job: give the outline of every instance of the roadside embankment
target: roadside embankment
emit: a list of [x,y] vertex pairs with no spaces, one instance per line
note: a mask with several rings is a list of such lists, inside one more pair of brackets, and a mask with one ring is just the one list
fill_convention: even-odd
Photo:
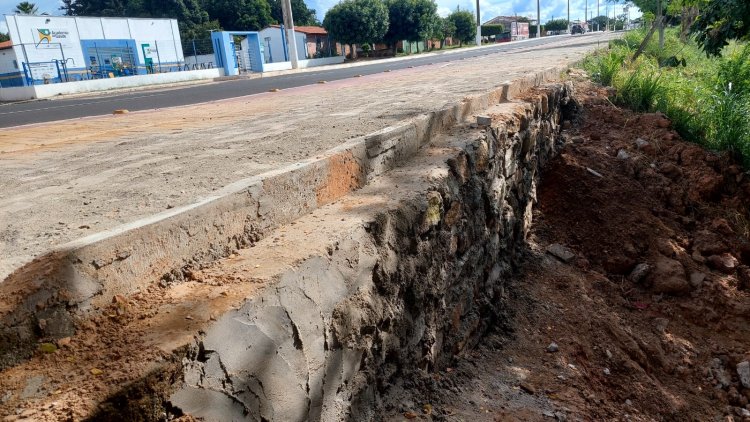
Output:
[[[511,277],[530,223],[539,169],[556,151],[561,116],[574,106],[567,85],[548,85],[519,100],[518,93],[545,79],[540,75],[350,143],[317,160],[228,187],[225,195],[72,244],[20,271],[2,285],[17,306],[3,309],[6,326],[3,389],[10,393],[0,409],[24,411],[40,420],[72,415],[157,420],[168,414],[228,420],[236,417],[275,420],[373,419],[378,399],[392,377],[410,368],[436,368],[477,341],[489,322],[502,316],[503,281]],[[490,116],[489,126],[472,127],[461,121],[477,113]],[[47,341],[44,352],[34,353],[39,340]],[[30,380],[42,386],[30,389]]]

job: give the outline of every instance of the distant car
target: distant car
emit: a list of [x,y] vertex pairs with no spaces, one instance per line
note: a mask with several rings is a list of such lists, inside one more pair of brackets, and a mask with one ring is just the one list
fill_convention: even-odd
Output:
[[583,34],[585,33],[585,29],[580,25],[576,24],[571,27],[571,34]]

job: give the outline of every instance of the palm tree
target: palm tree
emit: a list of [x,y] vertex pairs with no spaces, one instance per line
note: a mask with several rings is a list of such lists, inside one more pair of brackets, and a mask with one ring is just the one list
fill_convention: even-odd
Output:
[[24,15],[33,15],[38,13],[38,9],[35,3],[25,2],[25,1],[18,4],[15,9],[14,13]]

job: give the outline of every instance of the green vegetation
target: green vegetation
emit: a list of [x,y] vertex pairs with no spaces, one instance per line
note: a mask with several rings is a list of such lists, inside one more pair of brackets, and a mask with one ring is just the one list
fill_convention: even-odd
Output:
[[475,18],[471,12],[463,10],[456,10],[447,17],[452,22],[455,27],[455,36],[459,41],[459,45],[461,46],[465,43],[473,41],[476,35],[476,25],[474,20]]
[[24,15],[34,15],[38,13],[38,9],[35,3],[25,2],[25,1],[18,4],[15,9],[13,13]]
[[568,29],[569,23],[567,19],[554,19],[549,21],[544,25],[547,31],[563,31]]
[[10,37],[9,34],[0,32],[0,42],[10,41]]
[[487,25],[481,25],[481,32],[482,36],[494,36],[504,34],[505,30],[502,24],[491,24]]
[[353,44],[369,44],[382,40],[388,30],[389,25],[388,14],[388,9],[381,0],[344,0],[331,8],[325,15],[323,25],[333,38],[343,43],[352,45],[352,51],[355,51]]
[[645,46],[643,54],[634,61],[631,59],[646,35],[646,30],[628,32],[622,39],[611,42],[609,48],[586,58],[583,65],[595,81],[615,88],[614,102],[637,111],[661,111],[667,115],[684,138],[716,151],[729,151],[734,157],[750,167],[750,67],[750,44],[732,41],[716,55],[707,55],[700,43],[688,38],[685,42],[681,41],[679,28],[665,30],[664,48],[660,48],[655,37]]

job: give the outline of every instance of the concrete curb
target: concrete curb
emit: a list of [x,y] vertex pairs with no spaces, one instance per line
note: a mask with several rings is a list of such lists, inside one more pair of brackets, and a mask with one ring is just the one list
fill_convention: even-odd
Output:
[[184,269],[199,266],[230,254],[237,249],[250,246],[281,225],[288,223],[365,185],[368,180],[385,172],[410,158],[437,133],[445,130],[493,104],[508,100],[529,88],[558,78],[564,67],[555,67],[502,85],[486,93],[470,97],[445,109],[419,116],[395,126],[352,140],[317,157],[257,176],[235,182],[218,191],[216,195],[68,243],[36,259],[8,276],[0,285],[0,293],[5,298],[6,308],[0,308],[4,329],[0,331],[0,337],[6,339],[0,347],[0,368],[13,359],[20,360],[18,344],[33,342],[37,336],[32,316],[53,309],[86,311],[108,304],[115,294],[130,294],[160,279],[167,283],[182,279]]

